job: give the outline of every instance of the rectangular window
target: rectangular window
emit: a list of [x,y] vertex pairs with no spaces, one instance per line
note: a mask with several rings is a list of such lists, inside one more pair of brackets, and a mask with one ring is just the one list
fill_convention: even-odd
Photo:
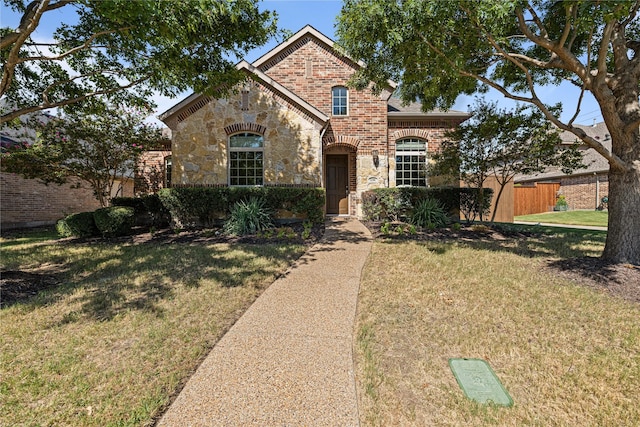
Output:
[[396,146],[396,186],[404,186],[427,187],[426,155],[426,141],[411,138],[397,141]]
[[229,184],[233,186],[256,186],[263,185],[263,138],[259,135],[247,133],[230,136],[229,169]]
[[230,152],[230,185],[239,186],[248,186],[263,185],[263,153],[258,151],[239,151],[239,152]]
[[336,87],[332,89],[332,116],[344,116],[348,114],[348,91],[346,87]]

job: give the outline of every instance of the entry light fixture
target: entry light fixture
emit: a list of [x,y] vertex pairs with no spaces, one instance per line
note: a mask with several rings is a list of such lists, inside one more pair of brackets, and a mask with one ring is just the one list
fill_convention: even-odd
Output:
[[377,150],[372,150],[373,163],[376,168],[379,166],[379,151]]

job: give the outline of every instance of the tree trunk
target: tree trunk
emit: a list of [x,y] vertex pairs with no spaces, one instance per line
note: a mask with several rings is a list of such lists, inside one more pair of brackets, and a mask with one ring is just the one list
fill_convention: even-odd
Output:
[[609,199],[608,204],[609,208],[608,231],[605,248],[603,254],[603,258],[614,262],[640,265],[640,160],[636,160],[630,169],[621,171],[609,171]]
[[494,223],[499,204],[503,191],[508,181],[502,182],[498,181],[499,186],[500,184],[500,188],[497,195],[495,200],[495,204],[490,221]]

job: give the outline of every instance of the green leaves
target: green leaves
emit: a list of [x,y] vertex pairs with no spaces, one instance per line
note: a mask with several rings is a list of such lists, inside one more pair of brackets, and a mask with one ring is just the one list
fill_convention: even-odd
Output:
[[135,167],[138,156],[146,149],[151,148],[161,140],[161,129],[144,123],[146,112],[134,110],[126,110],[106,107],[100,110],[98,114],[75,112],[62,117],[49,120],[45,123],[32,122],[31,126],[38,131],[38,136],[34,144],[25,149],[19,149],[3,156],[3,169],[7,171],[17,173],[27,178],[36,178],[47,183],[64,183],[70,177],[76,177],[90,184],[97,199],[106,206],[116,179],[131,175]]
[[[67,15],[54,14],[52,10],[45,10],[39,18],[41,22],[76,15],[72,22],[61,23],[46,44],[30,39],[25,42],[15,42],[2,49],[3,67],[3,84],[0,92],[13,106],[8,112],[3,111],[0,124],[26,112],[84,102],[86,96],[104,95],[113,103],[150,107],[149,99],[152,89],[169,96],[188,89],[206,93],[213,92],[219,85],[229,85],[238,81],[241,77],[234,68],[235,62],[250,50],[265,43],[277,33],[276,16],[273,12],[258,10],[258,0],[219,1],[215,0],[86,0],[72,2],[64,6]],[[2,29],[3,42],[6,34],[16,33],[15,29]],[[36,16],[24,18],[36,23]]]

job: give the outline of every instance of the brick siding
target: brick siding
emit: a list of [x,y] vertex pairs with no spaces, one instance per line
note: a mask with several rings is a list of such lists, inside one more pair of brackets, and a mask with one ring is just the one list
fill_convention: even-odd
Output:
[[92,211],[100,207],[91,190],[85,183],[79,188],[73,188],[78,184],[78,180],[70,180],[70,183],[60,186],[53,184],[45,185],[36,180],[23,178],[15,174],[3,172],[0,175],[0,220],[2,229],[7,229],[37,226],[55,223],[59,219],[69,214],[86,211]]
[[348,116],[332,116],[332,88],[338,86],[346,87],[348,81],[358,66],[347,59],[338,56],[315,38],[309,36],[304,38],[293,47],[287,56],[279,56],[261,66],[262,71],[330,117],[331,124],[324,137],[337,140],[341,137],[350,137],[358,141],[358,148],[371,149],[385,149],[387,134],[387,105],[386,100],[367,89],[360,91],[349,89],[348,98]]
[[560,185],[559,195],[564,195],[568,203],[570,209],[595,209],[599,204],[602,197],[607,196],[609,190],[607,174],[599,174],[597,175],[582,175],[565,177],[560,180],[561,186]]

